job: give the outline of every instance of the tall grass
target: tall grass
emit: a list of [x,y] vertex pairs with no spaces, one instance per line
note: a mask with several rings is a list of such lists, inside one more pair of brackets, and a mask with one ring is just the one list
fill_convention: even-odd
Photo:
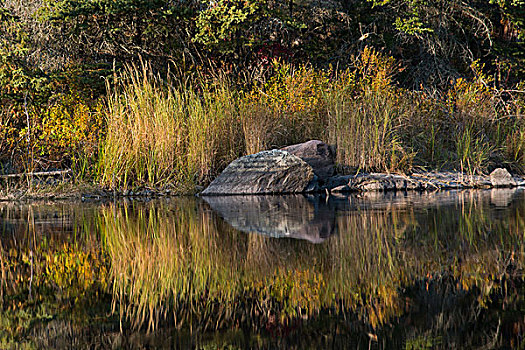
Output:
[[509,166],[515,168],[515,170],[524,173],[525,171],[525,124],[523,121],[523,115],[521,118],[521,123],[515,121],[514,125],[510,125],[510,131],[505,134],[506,138],[504,142],[505,145],[504,150],[504,158],[508,163]]
[[237,157],[266,149],[277,148],[311,139],[320,139],[337,147],[337,163],[347,170],[406,172],[422,167],[483,173],[497,166],[506,166],[518,171],[525,170],[523,108],[517,99],[504,101],[486,84],[487,78],[479,71],[471,82],[460,78],[445,92],[433,94],[403,90],[396,85],[393,77],[399,68],[392,59],[367,48],[356,61],[356,69],[338,72],[275,62],[272,76],[264,83],[245,82],[233,84],[223,73],[211,78],[198,77],[190,83],[163,79],[153,74],[147,64],[130,66],[120,74],[115,85],[108,87],[107,130],[99,152],[98,172],[100,184],[117,189],[139,186],[161,187],[169,184],[181,191],[191,191],[198,185],[206,185],[231,161]]
[[464,130],[459,131],[456,137],[456,142],[457,160],[459,163],[461,171],[471,172],[483,170],[490,160],[490,155],[494,146],[493,146],[482,137],[474,135],[475,129],[469,125],[467,125]]
[[334,96],[330,101],[328,108],[330,119],[328,130],[329,139],[330,143],[337,145],[337,161],[341,164],[364,170],[389,171],[403,171],[411,168],[413,156],[412,152],[404,146],[401,139],[402,131],[402,124],[401,113],[394,100],[387,94],[372,92],[351,100],[346,96]]
[[190,190],[198,183],[209,180],[215,170],[242,153],[236,134],[238,129],[234,115],[236,98],[234,93],[227,86],[225,81],[218,82],[214,89],[201,86],[204,90],[199,94],[190,86],[179,85],[174,87],[153,74],[146,63],[139,66],[129,66],[120,76],[116,85],[108,88],[107,134],[102,144],[99,165],[99,176],[101,184],[115,188],[124,188],[143,185],[160,186],[173,182],[180,189]]
[[109,91],[107,122],[107,134],[102,146],[99,165],[102,183],[113,187],[118,186],[127,186],[132,179],[139,182],[157,184],[160,180],[169,181],[174,179],[178,171],[182,171],[185,161],[181,152],[182,145],[185,141],[183,101],[184,97],[177,91],[162,89],[143,65],[142,69],[128,68],[113,91]]

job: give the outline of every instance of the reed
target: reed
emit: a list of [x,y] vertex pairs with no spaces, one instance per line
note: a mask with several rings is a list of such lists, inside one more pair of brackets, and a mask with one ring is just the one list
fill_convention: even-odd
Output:
[[337,161],[343,169],[365,171],[408,172],[420,167],[483,173],[496,166],[506,166],[519,172],[524,168],[523,108],[518,99],[507,101],[495,98],[495,92],[484,84],[485,77],[481,75],[470,81],[459,79],[446,92],[434,94],[403,90],[396,85],[393,78],[399,68],[392,59],[371,50],[364,50],[356,63],[356,69],[347,71],[320,70],[305,66],[297,67],[280,62],[274,62],[273,76],[263,83],[234,84],[225,74],[216,74],[212,77],[196,76],[191,83],[163,79],[153,74],[148,64],[129,66],[117,78],[117,84],[108,87],[107,129],[99,151],[98,180],[102,185],[116,189],[145,186],[154,187],[172,186],[180,192],[194,192],[197,185],[206,185],[235,158],[267,149],[277,148],[311,139],[319,139],[334,145],[337,150]]
[[342,165],[367,171],[401,171],[411,169],[414,153],[404,145],[402,140],[403,130],[402,110],[397,107],[394,100],[387,94],[375,92],[368,92],[354,99],[336,92],[330,99],[328,106],[329,123],[328,128],[328,137],[331,143],[337,145],[337,161]]
[[107,133],[101,147],[99,165],[99,180],[101,184],[114,188],[124,188],[143,185],[158,187],[171,183],[179,190],[191,190],[198,183],[206,182],[222,166],[240,154],[239,149],[236,123],[234,119],[235,94],[227,87],[226,82],[219,82],[198,95],[192,86],[173,85],[154,75],[147,63],[139,66],[130,66],[119,76],[117,85],[108,87]]

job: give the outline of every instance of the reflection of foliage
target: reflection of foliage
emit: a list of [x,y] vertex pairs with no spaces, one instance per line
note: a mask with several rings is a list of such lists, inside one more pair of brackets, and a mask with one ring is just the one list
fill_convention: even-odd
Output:
[[[477,191],[457,194],[455,205],[424,210],[392,206],[387,210],[360,210],[341,213],[337,219],[339,233],[320,245],[294,240],[278,240],[254,234],[243,234],[232,229],[191,198],[179,198],[170,203],[162,202],[109,205],[101,208],[95,218],[75,214],[79,221],[75,225],[76,238],[62,233],[37,235],[28,234],[33,229],[24,220],[15,241],[3,234],[0,249],[0,293],[1,299],[0,328],[1,346],[35,339],[35,334],[45,334],[47,325],[53,327],[62,320],[71,320],[74,327],[90,327],[89,323],[106,321],[110,301],[106,292],[112,290],[114,311],[133,325],[155,329],[166,321],[199,334],[206,330],[242,329],[278,335],[300,326],[298,334],[307,342],[320,334],[332,334],[334,324],[353,335],[364,335],[368,347],[366,332],[387,342],[412,348],[427,346],[446,346],[457,341],[457,337],[482,327],[488,333],[467,339],[473,347],[483,344],[517,344],[517,337],[492,334],[503,309],[511,310],[523,304],[523,271],[525,253],[522,241],[525,224],[522,205],[500,213],[490,210]],[[502,321],[501,329],[520,327],[520,321],[510,313]],[[122,322],[125,331],[131,324]],[[99,230],[103,236],[90,235]],[[94,304],[103,311],[92,310]]]
[[[2,243],[0,247],[0,268],[1,272],[0,287],[0,347],[11,346],[9,342],[30,345],[43,340],[31,338],[32,334],[47,323],[73,320],[80,325],[85,325],[91,312],[100,307],[100,302],[104,299],[107,288],[107,267],[105,257],[96,244],[87,246],[85,241],[81,242],[62,241],[50,236],[38,241],[31,241],[28,245],[2,238]],[[15,233],[22,242],[27,242],[23,234]]]
[[53,255],[45,255],[45,271],[44,278],[47,279],[46,284],[51,283],[57,287],[60,292],[65,294],[64,297],[69,298],[73,297],[77,299],[85,297],[85,293],[97,285],[100,285],[104,289],[107,285],[106,277],[107,271],[103,261],[99,261],[100,257],[91,252],[87,253],[75,247],[64,244],[58,252]]
[[[477,304],[484,309],[490,299],[501,291],[500,281],[505,278],[516,279],[520,273],[507,275],[509,263],[503,253],[515,248],[524,227],[519,217],[505,221],[485,219],[483,210],[463,209],[459,222],[447,222],[448,215],[438,216],[437,223],[428,222],[429,227],[418,227],[414,212],[364,212],[341,217],[338,224],[341,235],[331,238],[327,245],[316,247],[297,241],[277,241],[259,236],[238,234],[206,215],[197,216],[182,201],[173,209],[150,206],[129,208],[110,207],[101,218],[106,247],[112,260],[112,277],[116,296],[115,307],[135,324],[155,328],[159,320],[172,314],[179,325],[187,324],[194,329],[222,328],[238,324],[257,329],[275,326],[275,322],[292,325],[295,319],[314,319],[323,311],[337,306],[342,314],[357,313],[362,321],[377,330],[410,310],[410,305],[420,300],[401,291],[414,288],[428,294],[443,284],[455,289],[457,294],[477,298]],[[511,264],[522,267],[524,251],[516,251]],[[487,241],[490,233],[502,234],[501,241],[496,237]]]

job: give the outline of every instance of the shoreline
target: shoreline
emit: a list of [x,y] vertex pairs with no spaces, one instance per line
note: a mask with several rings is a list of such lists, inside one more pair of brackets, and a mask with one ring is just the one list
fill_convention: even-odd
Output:
[[[422,192],[431,192],[453,190],[512,188],[525,188],[525,175],[512,175],[511,182],[495,185],[491,180],[491,175],[472,175],[459,172],[434,171],[416,173],[405,175],[382,173],[359,173],[351,175],[334,175],[322,184],[308,191],[293,194],[331,193],[342,194],[376,192],[405,192],[409,191]],[[147,187],[123,190],[113,190],[87,183],[74,183],[72,178],[53,179],[53,182],[40,180],[30,187],[20,182],[14,186],[12,190],[4,189],[0,195],[0,202],[74,201],[89,201],[126,199],[143,199],[164,198],[186,196],[201,196],[203,186],[196,186],[194,191],[183,191],[165,187],[156,189]],[[225,194],[225,196],[248,195],[284,195],[292,193],[281,193],[269,192],[256,194]]]

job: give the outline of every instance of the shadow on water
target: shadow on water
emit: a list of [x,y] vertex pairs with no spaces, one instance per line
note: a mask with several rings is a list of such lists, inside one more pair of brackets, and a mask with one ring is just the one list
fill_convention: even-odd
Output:
[[142,202],[127,201],[95,204],[67,203],[0,206],[0,245],[1,282],[0,349],[21,342],[39,347],[187,347],[291,348],[494,348],[523,347],[525,331],[524,239],[525,235],[525,192],[514,190],[431,192],[427,193],[372,193],[348,196],[242,196],[198,198],[180,198]]

